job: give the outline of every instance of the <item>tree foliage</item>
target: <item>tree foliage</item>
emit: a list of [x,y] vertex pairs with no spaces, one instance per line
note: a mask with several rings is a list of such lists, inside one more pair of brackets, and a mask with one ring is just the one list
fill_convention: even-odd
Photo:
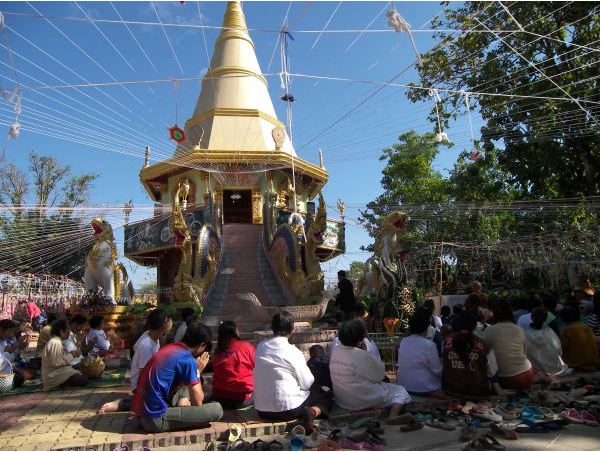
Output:
[[[481,131],[481,141],[486,152],[501,146],[498,158],[500,168],[523,199],[552,199],[599,195],[600,163],[599,133],[600,67],[600,2],[561,2],[539,1],[533,2],[465,2],[460,8],[451,8],[448,1],[443,14],[433,19],[433,28],[438,31],[433,35],[439,44],[422,56],[423,66],[420,72],[420,85],[438,90],[443,101],[439,108],[444,125],[459,114],[464,114],[465,93],[481,93],[469,96],[471,108],[477,109],[486,122]],[[408,92],[409,99],[416,101],[427,98],[429,90],[416,88]],[[449,34],[450,29],[459,31]]]
[[74,279],[80,279],[83,273],[82,267],[87,250],[91,242],[89,224],[81,214],[76,214],[73,209],[89,202],[90,189],[98,175],[91,173],[75,176],[71,174],[71,168],[67,165],[62,165],[54,157],[42,156],[32,151],[29,155],[27,173],[9,162],[0,167],[0,205],[3,209],[0,215],[0,268],[27,273],[44,273],[67,275]]

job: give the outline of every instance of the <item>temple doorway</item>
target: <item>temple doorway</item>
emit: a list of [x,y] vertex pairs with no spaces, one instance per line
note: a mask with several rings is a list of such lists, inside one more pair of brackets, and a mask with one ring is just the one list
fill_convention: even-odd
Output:
[[223,217],[224,223],[253,223],[252,196],[252,191],[249,189],[236,189],[238,190],[223,189]]

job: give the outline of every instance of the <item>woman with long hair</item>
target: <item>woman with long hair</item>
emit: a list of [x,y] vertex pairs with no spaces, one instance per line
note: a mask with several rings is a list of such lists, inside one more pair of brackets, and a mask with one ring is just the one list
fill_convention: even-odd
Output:
[[471,311],[465,311],[460,314],[458,322],[459,331],[448,336],[444,339],[443,350],[443,374],[442,387],[446,394],[471,400],[479,400],[490,395],[488,356],[490,349],[484,340],[474,334],[474,330],[477,326],[477,319]]
[[233,409],[252,404],[252,396],[254,387],[253,380],[253,375],[255,348],[250,342],[241,340],[237,326],[233,321],[227,320],[220,323],[218,330],[217,346],[214,354],[213,367],[213,383],[211,400],[221,403],[222,408]]

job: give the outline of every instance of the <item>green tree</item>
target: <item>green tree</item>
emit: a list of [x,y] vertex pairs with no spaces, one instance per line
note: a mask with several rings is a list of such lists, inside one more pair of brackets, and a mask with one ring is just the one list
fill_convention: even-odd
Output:
[[[450,119],[465,113],[465,93],[481,93],[468,96],[471,108],[477,110],[487,123],[481,130],[481,141],[486,152],[493,150],[497,141],[504,145],[497,158],[502,171],[510,176],[510,181],[520,192],[523,199],[552,199],[599,195],[600,165],[599,129],[600,37],[600,2],[565,2],[540,1],[536,2],[467,2],[453,9],[448,1],[443,14],[433,19],[433,29],[438,30],[433,36],[440,44],[422,56],[423,66],[420,72],[420,86],[439,90],[442,100],[439,110],[443,124],[448,124]],[[409,99],[416,101],[428,98],[428,90],[419,88],[408,91]]]
[[355,280],[357,281],[364,273],[363,268],[365,263],[357,261],[355,261],[350,264],[350,268],[347,272],[347,277],[351,280]]
[[54,158],[31,152],[28,157],[27,174],[10,162],[0,167],[0,205],[4,208],[0,218],[0,268],[22,272],[67,275],[74,279],[80,279],[83,274],[83,264],[86,253],[91,243],[89,224],[83,215],[75,213],[74,208],[86,204],[89,200],[89,193],[94,181],[99,175],[89,173],[79,176],[72,176],[69,165],[62,165]]

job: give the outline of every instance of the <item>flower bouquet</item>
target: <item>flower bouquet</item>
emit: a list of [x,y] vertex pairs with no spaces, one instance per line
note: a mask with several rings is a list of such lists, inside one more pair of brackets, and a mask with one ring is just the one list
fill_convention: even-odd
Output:
[[383,322],[388,336],[390,337],[393,336],[396,327],[400,320],[399,318],[393,317],[386,317]]

